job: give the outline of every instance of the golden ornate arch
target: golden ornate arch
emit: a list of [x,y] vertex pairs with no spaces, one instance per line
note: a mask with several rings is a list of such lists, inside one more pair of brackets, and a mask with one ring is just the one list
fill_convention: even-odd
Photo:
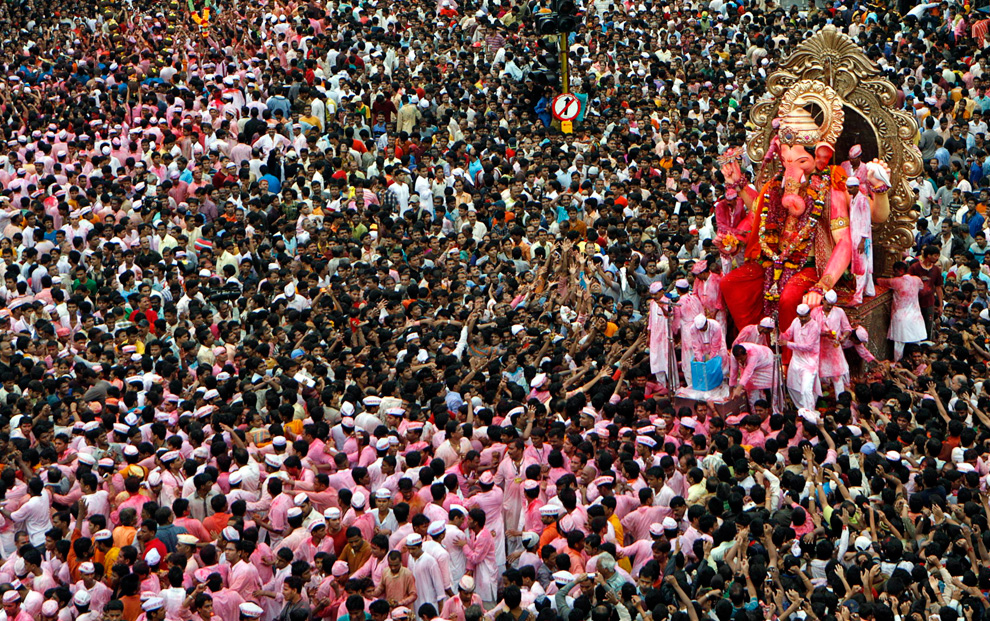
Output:
[[[914,194],[908,181],[923,172],[923,162],[915,140],[920,128],[910,114],[893,108],[896,102],[896,88],[848,36],[829,25],[800,44],[767,81],[767,89],[773,99],[759,102],[751,111],[750,118],[757,129],[747,143],[750,160],[761,163],[776,130],[772,123],[791,88],[803,80],[815,80],[833,89],[843,101],[844,128],[835,145],[835,165],[848,159],[848,149],[855,144],[862,145],[864,162],[879,157],[890,166],[892,175],[890,195],[891,214],[887,222],[873,225],[875,274],[887,276],[893,262],[901,258],[904,251],[913,245],[912,228],[919,215],[914,209]],[[760,172],[765,180],[776,174],[779,164],[775,158],[767,164],[768,169]]]

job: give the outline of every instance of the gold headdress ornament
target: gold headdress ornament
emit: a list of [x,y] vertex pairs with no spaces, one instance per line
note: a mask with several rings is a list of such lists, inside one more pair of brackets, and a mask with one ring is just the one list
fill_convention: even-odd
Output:
[[[778,110],[779,118],[778,138],[782,144],[791,145],[815,146],[821,143],[827,143],[834,146],[842,131],[844,119],[842,98],[829,86],[816,80],[800,80],[787,91],[782,99]],[[822,117],[821,125],[817,124],[807,106],[812,104],[817,107]]]

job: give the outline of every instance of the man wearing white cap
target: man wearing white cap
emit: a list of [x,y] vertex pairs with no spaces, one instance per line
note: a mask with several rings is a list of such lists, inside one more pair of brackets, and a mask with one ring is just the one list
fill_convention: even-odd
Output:
[[467,561],[462,543],[468,541],[468,536],[465,531],[467,518],[467,511],[462,505],[452,504],[448,514],[448,518],[443,537],[443,545],[450,555],[449,568],[452,587],[457,591],[459,582],[466,573],[467,569]]
[[817,398],[821,393],[819,377],[819,354],[822,340],[820,325],[812,318],[810,306],[802,303],[797,308],[797,316],[787,330],[780,335],[781,344],[787,347],[793,353],[787,371],[787,388],[795,405],[800,408],[814,409]]
[[417,533],[413,533],[407,536],[404,543],[409,556],[407,564],[415,579],[417,596],[414,610],[418,610],[424,604],[428,603],[439,609],[441,599],[445,598],[445,591],[442,574],[437,560],[432,556],[426,553],[423,548],[424,537]]
[[440,569],[442,582],[446,595],[451,597],[454,593],[450,569],[450,554],[444,541],[446,534],[446,519],[432,521],[427,527],[426,532],[429,537],[424,537],[423,550],[435,559]]
[[813,320],[819,324],[821,331],[819,379],[822,383],[832,381],[836,397],[843,391],[849,380],[849,368],[842,345],[852,330],[851,325],[844,310],[836,305],[837,295],[834,290],[828,290],[823,297],[821,306],[814,309],[811,314]]
[[654,374],[657,382],[660,386],[669,387],[667,375],[671,372],[670,355],[670,331],[669,314],[674,307],[670,306],[664,292],[662,283],[658,281],[651,284],[649,290],[652,298],[649,303],[649,308],[647,320],[647,330],[649,349],[650,372]]
[[[849,176],[846,183],[850,198],[849,217],[849,224],[852,241],[852,255],[850,267],[855,279],[855,289],[850,304],[855,305],[862,303],[864,295],[868,297],[876,296],[873,279],[873,259],[871,202],[866,193],[861,191],[860,180],[855,176]],[[867,168],[862,166],[862,171]]]
[[12,621],[32,621],[31,615],[22,609],[22,602],[21,597],[16,590],[11,590],[4,593],[2,599],[3,608],[6,615],[7,620]]
[[441,613],[442,617],[451,621],[460,621],[464,619],[464,611],[471,606],[483,607],[483,603],[480,597],[475,591],[475,580],[470,576],[464,576],[457,582],[457,596],[447,599],[444,604]]
[[[113,592],[111,588],[105,584],[102,580],[98,580],[95,574],[95,565],[91,562],[84,562],[79,565],[79,572],[81,579],[74,585],[77,593],[82,592],[88,593],[90,597],[89,610],[99,615],[103,611],[104,607],[113,597]],[[28,603],[28,598],[25,598],[25,602]],[[40,599],[43,601],[43,595]]]
[[777,326],[773,318],[765,317],[757,323],[749,325],[741,329],[733,342],[733,345],[744,343],[754,343],[768,347],[772,347],[772,335]]
[[679,296],[674,311],[671,327],[675,335],[680,334],[693,320],[698,314],[704,314],[704,306],[699,296],[690,290],[690,285],[687,280],[682,278],[675,281],[675,288]]
[[166,618],[165,603],[161,597],[154,596],[144,601],[141,606],[142,611],[144,611],[146,621],[161,621]]
[[855,178],[865,187],[869,187],[868,180],[868,170],[866,165],[862,161],[863,151],[861,145],[856,144],[851,146],[848,152],[849,159],[843,162],[841,166],[849,178]]
[[692,387],[692,379],[691,362],[696,361],[706,361],[718,358],[721,362],[723,377],[728,374],[729,366],[729,356],[723,329],[717,320],[707,318],[702,312],[692,318],[691,324],[683,326],[681,343],[682,357],[682,369],[688,386]]

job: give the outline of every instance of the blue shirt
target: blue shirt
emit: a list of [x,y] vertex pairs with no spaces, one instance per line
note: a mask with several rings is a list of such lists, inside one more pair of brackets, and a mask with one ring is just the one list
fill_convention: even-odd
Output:
[[950,161],[950,153],[944,146],[937,148],[934,155],[939,164],[939,168],[948,168]]
[[281,183],[278,178],[270,174],[266,174],[261,177],[262,180],[266,180],[268,183],[269,192],[275,194],[279,193],[281,188]]
[[970,168],[969,177],[970,182],[974,187],[978,187],[981,179],[983,178],[984,174],[983,166],[978,162],[974,161]]
[[962,222],[969,227],[970,236],[975,238],[975,235],[979,232],[983,230],[983,226],[985,222],[985,218],[979,213],[974,211],[973,214],[965,213],[962,218]]

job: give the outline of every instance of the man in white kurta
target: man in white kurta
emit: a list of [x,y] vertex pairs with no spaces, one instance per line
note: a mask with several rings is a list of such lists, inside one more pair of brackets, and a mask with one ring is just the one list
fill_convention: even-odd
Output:
[[878,280],[881,284],[890,288],[893,292],[893,301],[891,319],[887,337],[894,342],[894,361],[899,361],[903,355],[905,344],[923,341],[928,337],[919,301],[919,294],[926,284],[917,276],[907,273],[907,266],[902,262],[896,262],[892,268],[894,274],[893,278]]
[[467,561],[464,551],[463,545],[468,542],[468,536],[462,528],[466,521],[466,513],[452,507],[451,512],[452,517],[446,527],[441,539],[433,537],[444,545],[450,556],[449,566],[452,585],[456,592],[459,588],[460,580],[467,572]]
[[418,611],[423,604],[430,603],[439,611],[441,602],[445,597],[445,592],[442,576],[439,565],[434,557],[424,551],[423,546],[423,537],[416,533],[408,535],[405,541],[406,547],[409,554],[407,566],[412,573],[416,584],[417,597],[414,610]]
[[752,343],[739,343],[733,347],[732,356],[730,360],[729,384],[733,389],[733,398],[746,393],[751,407],[755,406],[756,401],[764,397],[760,391],[773,389],[773,377],[775,362],[774,353],[768,346]]
[[688,386],[691,387],[691,361],[704,361],[720,357],[724,377],[728,373],[729,363],[729,357],[723,330],[717,320],[707,318],[704,314],[698,314],[682,327],[682,368]]
[[423,546],[423,550],[437,561],[440,571],[444,593],[448,596],[453,596],[453,584],[451,580],[450,565],[450,554],[442,543],[446,528],[446,520],[438,520],[430,523],[427,529],[428,538],[424,539]]
[[819,324],[811,318],[811,309],[805,304],[800,304],[797,308],[797,316],[787,330],[780,335],[781,343],[792,351],[792,357],[787,370],[787,388],[795,405],[799,408],[814,409],[817,398],[821,393],[818,374],[821,330]]
[[659,385],[668,387],[676,382],[669,384],[667,376],[670,371],[669,357],[670,353],[670,329],[667,312],[671,307],[664,302],[665,298],[661,282],[655,282],[650,285],[650,292],[653,297],[649,304],[648,325],[647,323],[650,361],[650,370],[654,375]]
[[851,303],[856,305],[862,303],[864,295],[868,297],[875,296],[873,277],[872,219],[871,210],[871,203],[866,194],[860,191],[860,180],[853,175],[847,178],[847,187],[850,197],[850,208],[849,223],[852,242],[852,251],[851,268],[856,284]]
[[841,394],[849,380],[849,366],[843,351],[842,344],[852,330],[851,325],[843,309],[836,306],[837,296],[834,290],[829,290],[824,295],[821,306],[814,309],[811,314],[813,320],[820,324],[821,334],[821,341],[819,353],[819,381],[824,382],[831,381],[836,395]]

